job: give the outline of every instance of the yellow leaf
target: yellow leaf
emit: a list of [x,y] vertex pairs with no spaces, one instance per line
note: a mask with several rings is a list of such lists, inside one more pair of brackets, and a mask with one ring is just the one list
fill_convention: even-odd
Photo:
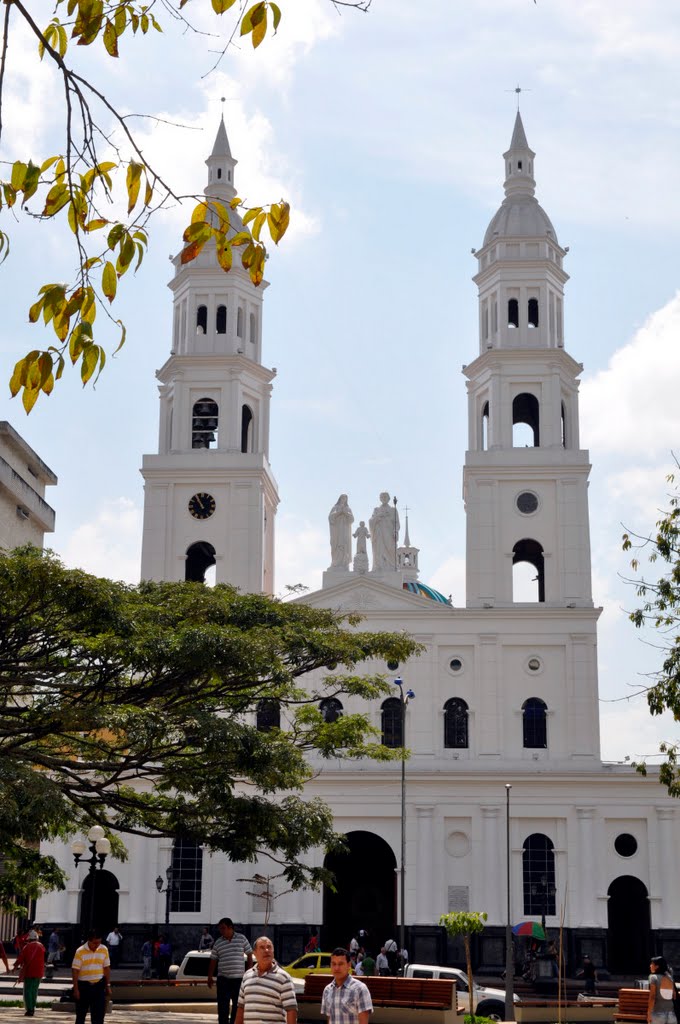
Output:
[[121,328],[121,338],[117,347],[112,354],[114,355],[120,350],[125,343],[126,337],[126,329],[122,321],[118,320],[116,322]]
[[183,239],[185,242],[190,243],[199,241],[203,243],[209,240],[213,233],[213,229],[206,221],[191,223],[184,232]]
[[16,161],[12,166],[11,179],[11,183],[13,188],[18,191],[22,189],[24,184],[28,168],[26,164],[20,161]]
[[53,362],[52,357],[47,352],[43,352],[40,356],[38,362],[38,367],[40,375],[40,384],[41,388],[44,388],[45,382],[52,376]]
[[233,210],[235,209],[241,204],[242,200],[237,196],[232,199],[229,204],[230,208]]
[[52,217],[69,202],[69,192],[66,184],[55,184],[50,190],[47,195],[43,212],[43,216]]
[[112,263],[107,260],[102,275],[102,291],[111,303],[115,297],[117,288],[117,278],[116,271]]
[[84,226],[85,231],[90,232],[94,231],[99,230],[105,226],[110,222],[102,218],[98,218],[88,221]]
[[215,13],[219,14],[223,14],[233,6],[236,0],[212,0],[212,6]]
[[272,11],[273,15],[273,24],[275,33],[281,20],[281,11],[277,4],[270,0],[269,6]]
[[114,25],[107,19],[103,34],[103,39],[104,45],[109,55],[115,58],[119,57],[118,46],[118,37]]
[[126,181],[128,196],[129,200],[127,213],[130,214],[136,205],[139,193],[141,181],[141,176],[144,166],[132,160],[128,167]]
[[24,369],[24,360],[20,359],[15,365],[9,384],[11,395],[11,397],[16,397],[22,385],[22,380]]
[[153,187],[151,182],[147,176],[146,178],[146,184],[144,202],[144,206],[148,207],[151,203],[153,198]]
[[24,387],[22,398],[22,403],[27,414],[30,413],[39,395],[39,389],[35,388],[30,388]]
[[99,360],[99,347],[93,344],[90,344],[83,349],[81,368],[81,379],[84,385],[91,379],[97,367]]
[[252,37],[252,44],[254,48],[257,48],[261,43],[265,37],[267,29],[267,17],[266,8],[263,8],[263,16],[257,23],[253,25]]
[[182,251],[180,259],[182,265],[192,261],[201,251],[204,246],[205,242],[200,242],[196,241],[186,246]]
[[260,242],[260,233],[263,226],[267,218],[265,212],[260,212],[256,218],[252,230],[252,234],[256,241]]
[[41,388],[44,394],[50,395],[54,387],[54,376],[51,372]]
[[245,226],[248,224],[258,216],[262,209],[261,207],[253,207],[247,211],[243,218],[243,225]]
[[44,298],[40,298],[30,307],[29,312],[29,322],[34,324],[38,320],[43,306]]
[[251,242],[251,235],[247,232],[242,231],[237,233],[231,240],[231,244],[237,247]]
[[232,266],[232,257],[233,255],[231,245],[227,242],[223,247],[217,246],[217,257],[220,267],[226,272],[230,271]]
[[192,213],[191,220],[191,224],[201,221],[205,221],[208,211],[207,203],[199,203],[194,209]]

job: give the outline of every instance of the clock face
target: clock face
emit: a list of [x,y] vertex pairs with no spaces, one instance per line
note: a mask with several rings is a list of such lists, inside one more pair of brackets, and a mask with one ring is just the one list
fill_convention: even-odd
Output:
[[212,516],[216,507],[216,502],[212,495],[206,492],[201,492],[192,496],[188,504],[188,508],[191,515],[198,520],[205,520]]

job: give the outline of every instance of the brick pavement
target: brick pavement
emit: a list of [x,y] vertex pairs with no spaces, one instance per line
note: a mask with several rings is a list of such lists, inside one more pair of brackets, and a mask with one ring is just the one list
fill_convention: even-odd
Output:
[[[113,1013],[106,1018],[107,1024],[216,1024],[216,1010],[212,1013],[200,1012],[194,1013],[151,1010],[129,1010],[123,1006],[114,1007]],[[47,1008],[38,1007],[33,1019],[38,1024],[39,1020],[47,1024],[72,1024],[74,1017],[72,1013],[54,1012]],[[0,1007],[0,1024],[25,1024],[26,1019],[22,1008]]]

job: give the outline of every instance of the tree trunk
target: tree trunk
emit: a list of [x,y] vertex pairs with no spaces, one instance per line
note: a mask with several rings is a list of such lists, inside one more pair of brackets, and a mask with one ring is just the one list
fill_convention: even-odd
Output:
[[474,992],[474,985],[471,960],[471,946],[469,934],[465,934],[464,938],[469,992],[469,1013],[474,1018],[475,1007]]

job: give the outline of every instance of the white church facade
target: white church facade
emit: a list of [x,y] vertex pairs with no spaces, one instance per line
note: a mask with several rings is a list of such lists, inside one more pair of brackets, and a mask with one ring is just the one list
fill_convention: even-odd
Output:
[[[370,711],[388,746],[407,746],[405,821],[405,918],[410,959],[431,962],[459,957],[438,926],[439,915],[449,909],[485,910],[489,922],[475,949],[478,969],[498,972],[503,964],[506,915],[506,855],[510,861],[511,911],[514,921],[545,918],[549,930],[564,923],[568,961],[573,967],[585,952],[617,974],[644,971],[651,950],[680,961],[680,884],[674,862],[680,838],[677,808],[653,775],[643,779],[627,766],[601,763],[597,670],[597,616],[592,597],[588,504],[589,453],[580,447],[578,393],[581,365],[564,349],[564,250],[535,196],[534,159],[518,112],[505,163],[505,197],[476,252],[480,342],[465,369],[469,411],[463,490],[467,522],[467,594],[465,607],[456,607],[418,579],[418,551],[397,526],[395,505],[383,494],[370,520],[352,522],[346,495],[331,512],[331,559],[319,590],[301,599],[313,605],[361,612],[367,628],[407,631],[424,645],[424,653],[408,663],[368,666],[402,680],[417,694],[403,716],[399,696],[376,702]],[[173,350],[160,372],[159,453],[144,456],[145,499],[142,577],[154,579],[204,579],[207,573],[249,591],[273,591],[274,529],[279,492],[269,462],[269,409],[274,373],[262,362],[262,291],[237,266],[225,276],[206,250],[186,267],[175,259]],[[364,927],[380,946],[400,921],[401,767],[399,762],[323,762],[306,793],[326,799],[351,852],[325,862],[336,872],[338,891],[283,894],[271,908],[270,925],[282,963],[299,953],[312,926],[320,930],[323,949]],[[238,879],[256,869],[230,864],[223,855],[134,838],[127,863],[108,863],[111,914],[126,926],[127,958],[134,958],[143,935],[162,921],[166,897],[156,894],[154,879],[172,863],[181,885],[170,897],[171,926],[179,944],[195,941],[202,925],[227,914],[252,936],[262,929],[265,902]],[[39,900],[38,919],[70,928],[80,920],[84,868],[74,869],[67,848],[53,848],[71,877],[67,889]],[[234,196],[234,161],[222,123],[208,165],[206,194],[226,200]],[[507,784],[510,788],[509,850],[506,846]],[[272,725],[264,707],[260,726]]]

